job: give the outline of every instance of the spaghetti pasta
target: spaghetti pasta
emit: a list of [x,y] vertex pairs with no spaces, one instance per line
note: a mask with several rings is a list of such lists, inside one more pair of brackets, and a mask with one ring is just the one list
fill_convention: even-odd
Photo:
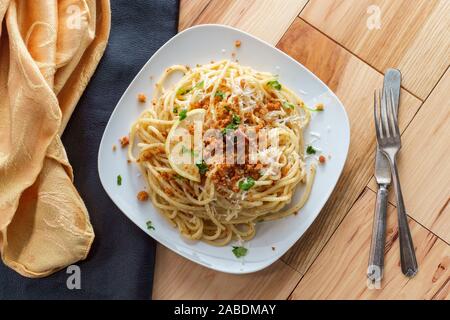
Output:
[[[255,224],[260,221],[270,221],[291,215],[300,210],[308,199],[315,173],[314,164],[307,170],[303,139],[303,130],[310,122],[310,111],[295,93],[280,83],[275,75],[265,72],[260,72],[228,60],[198,66],[191,69],[180,64],[167,68],[156,84],[156,90],[152,105],[149,109],[145,110],[131,128],[128,159],[139,164],[149,188],[150,199],[159,212],[187,238],[205,241],[214,245],[225,245],[233,239],[248,240],[255,236]],[[288,209],[284,209],[291,201],[297,186],[301,183],[306,185],[299,201]],[[184,75],[172,88],[166,89],[164,85],[168,76],[179,71]],[[199,144],[198,133],[202,136]],[[182,130],[181,134],[176,134],[177,130]]]

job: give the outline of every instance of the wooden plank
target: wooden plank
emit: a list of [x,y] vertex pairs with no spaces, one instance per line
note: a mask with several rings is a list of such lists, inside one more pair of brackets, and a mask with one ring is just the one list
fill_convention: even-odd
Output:
[[[450,160],[449,138],[450,134],[450,79],[450,68],[433,91],[407,129],[402,136],[402,142],[403,146],[399,154],[398,164],[403,193],[407,210],[410,216],[448,243],[450,243]],[[392,189],[389,199],[390,203],[395,204],[395,197]],[[373,178],[369,184],[372,190],[378,190]]]
[[[237,276],[229,275],[213,271],[197,265],[173,253],[165,247],[158,245],[153,293],[153,299],[175,299],[179,298],[194,299],[214,298],[233,299],[286,299],[300,279],[301,275],[280,261],[267,269],[251,275]],[[181,0],[180,8],[179,31],[192,25],[206,23],[220,23],[234,26],[259,37],[273,44],[277,42],[307,2],[307,0],[292,0],[280,2],[275,0],[254,0],[250,1],[224,0]],[[271,11],[271,19],[267,19],[265,14]],[[204,282],[205,277],[210,280]]]
[[[389,67],[396,67],[402,70],[404,78],[404,87],[419,97],[424,100],[445,71],[449,64],[450,40],[450,0],[422,0],[418,1],[400,0],[311,0],[302,12],[301,17],[314,26],[382,72]],[[379,10],[381,24],[380,29],[369,29],[368,25],[376,18],[376,10]]]
[[[301,275],[280,261],[267,269],[251,275],[237,276],[229,275],[213,271],[197,265],[175,254],[163,246],[158,245],[153,293],[153,299],[175,299],[179,298],[192,299],[218,298],[229,299],[286,299],[300,279]],[[307,2],[307,0],[292,0],[280,2],[274,0],[252,1],[181,0],[180,7],[179,30],[182,30],[192,25],[206,23],[219,23],[231,25],[253,34],[271,43],[276,43]],[[267,19],[265,14],[269,9],[272,15],[271,19]],[[210,280],[204,282],[205,277]]]
[[195,24],[194,22],[206,7],[209,4],[210,0],[180,0],[180,8],[179,17],[178,30],[181,31]]
[[[309,0],[287,0],[283,1],[275,0],[248,0],[244,1],[236,0],[211,0],[199,16],[193,18],[197,12],[201,11],[199,8],[203,7],[203,0],[198,4],[193,5],[193,1],[184,0],[181,4],[183,13],[180,17],[180,25],[182,29],[194,24],[215,23],[230,25],[252,34],[272,44],[276,44],[292,22]],[[183,9],[184,3],[190,7],[187,9]],[[188,9],[193,14],[184,14]],[[270,17],[266,16],[270,13]]]
[[245,275],[234,275],[217,272],[206,268],[189,261],[167,249],[158,245],[155,273],[153,295],[153,299],[287,299],[294,288],[301,278],[301,274],[297,272],[282,262],[278,261],[270,267],[266,269],[256,273]]
[[[282,38],[278,47],[307,67],[326,83],[337,95],[344,104],[350,120],[351,130],[351,142],[347,161],[342,175],[334,192],[315,222],[296,245],[284,256],[283,260],[304,274],[312,263],[362,191],[373,174],[373,168],[375,144],[375,137],[373,123],[373,93],[375,89],[382,87],[383,75],[378,72],[309,25],[300,19],[297,19]],[[419,107],[421,102],[417,99],[403,90],[402,97],[400,120],[401,129],[405,128]]]
[[437,299],[449,299],[450,259],[450,246],[445,243],[420,225],[410,219],[410,226],[415,245],[419,267],[419,273],[410,280],[401,273],[400,265],[398,232],[396,215],[394,206],[388,206],[388,220],[384,278],[381,284],[381,291],[367,286],[366,274],[375,199],[375,193],[367,188],[364,193],[358,200],[306,275],[302,279],[292,295],[291,299]]

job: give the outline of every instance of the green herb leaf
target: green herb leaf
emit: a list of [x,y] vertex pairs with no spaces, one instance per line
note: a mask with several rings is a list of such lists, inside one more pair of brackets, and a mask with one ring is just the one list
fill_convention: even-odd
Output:
[[284,108],[295,109],[295,105],[286,101],[284,103],[283,101],[283,106]]
[[[225,93],[219,90],[217,92],[216,90],[215,97],[220,97],[220,100],[223,100],[225,97]],[[227,109],[228,111],[230,110],[228,109]],[[227,108],[226,106],[225,108]]]
[[208,171],[208,167],[205,161],[203,159],[202,161],[196,164],[196,165],[198,168],[200,174],[203,175]]
[[222,134],[226,135],[227,134],[230,132],[231,132],[237,129],[239,127],[235,124],[231,123],[229,124],[222,130]]
[[184,120],[187,116],[187,109],[184,109],[179,112],[180,121]]
[[316,154],[316,148],[315,150],[312,146],[308,146],[306,150],[307,154],[309,155]]
[[253,178],[249,177],[244,180],[239,181],[239,183],[238,185],[240,190],[247,191],[256,184]]
[[244,257],[248,253],[248,249],[244,247],[240,246],[233,246],[232,249],[233,254],[237,257],[236,258]]
[[268,82],[267,81],[267,85],[273,88],[273,89],[280,90],[281,90],[282,87],[280,83],[276,80],[272,80]]
[[178,108],[176,107],[173,108],[173,113],[178,113]]
[[233,131],[237,129],[239,124],[241,123],[241,119],[238,115],[234,114],[233,114],[231,123],[229,124],[222,130],[222,134],[226,135],[228,132]]
[[150,220],[146,222],[147,228],[149,230],[155,230],[154,226],[152,225],[152,221]]
[[191,88],[180,88],[179,90],[178,88],[177,95],[184,95],[188,93],[193,89]]
[[122,179],[121,175],[118,175],[117,178],[117,185],[121,186],[122,184]]
[[196,84],[194,88],[203,88],[204,86],[204,82],[202,79],[202,81]]
[[238,116],[234,114],[232,118],[232,124],[237,125],[239,125],[241,122],[241,118]]

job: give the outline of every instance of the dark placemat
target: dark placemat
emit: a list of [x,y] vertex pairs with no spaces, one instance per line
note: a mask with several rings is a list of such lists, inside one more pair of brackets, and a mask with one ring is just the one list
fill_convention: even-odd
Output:
[[130,221],[113,203],[105,192],[100,182],[97,169],[97,158],[100,141],[107,122],[116,104],[131,81],[140,69],[156,50],[177,32],[178,13],[179,7],[178,0],[111,0],[112,22],[109,44],[99,65],[71,118],[62,139],[75,174],[75,184],[87,206],[96,235],[91,251],[87,259],[76,264],[80,267],[81,289],[67,289],[67,282],[70,276],[65,269],[44,279],[26,279],[0,263],[0,299],[149,299],[151,295],[154,268],[155,242]]

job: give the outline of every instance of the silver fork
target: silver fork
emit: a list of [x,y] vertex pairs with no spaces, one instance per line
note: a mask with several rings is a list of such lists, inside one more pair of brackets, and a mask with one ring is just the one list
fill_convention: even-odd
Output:
[[378,144],[380,149],[385,155],[389,161],[396,195],[398,218],[398,222],[400,246],[401,267],[403,274],[409,277],[413,277],[418,271],[418,267],[413,243],[409,228],[397,169],[396,156],[401,147],[401,141],[399,129],[392,90],[389,91],[385,90],[382,98],[380,91],[374,93],[374,115],[376,132]]

